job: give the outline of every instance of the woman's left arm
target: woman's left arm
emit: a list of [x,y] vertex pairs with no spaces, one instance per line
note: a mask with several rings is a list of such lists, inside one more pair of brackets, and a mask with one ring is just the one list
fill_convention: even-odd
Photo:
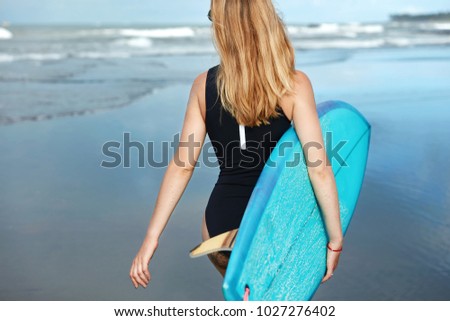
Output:
[[[337,250],[342,248],[343,240],[343,236],[340,218],[340,213],[337,189],[334,176],[331,165],[327,157],[326,151],[323,139],[312,86],[308,77],[303,72],[297,71],[295,84],[296,88],[296,96],[294,100],[293,113],[293,118],[295,129],[301,143],[306,161],[308,172],[314,192],[322,212],[331,249]],[[327,249],[327,272],[322,281],[323,283],[330,278],[338,263],[340,253]]]
[[200,105],[201,95],[204,95],[206,76],[203,72],[194,82],[192,86],[187,107],[182,131],[178,148],[174,156],[171,160],[168,166],[162,181],[153,212],[142,244],[134,260],[130,269],[130,277],[136,289],[139,285],[146,287],[150,280],[151,276],[148,267],[151,259],[159,243],[159,239],[169,220],[171,215],[185,190],[192,175],[206,136],[206,129],[204,120]]
[[194,80],[192,86],[186,111],[182,130],[178,147],[174,155],[169,164],[163,179],[152,216],[147,231],[146,240],[153,241],[158,241],[171,215],[179,201],[187,186],[193,173],[203,145],[206,135],[206,127],[200,105],[200,95],[204,94],[206,77],[204,72]]

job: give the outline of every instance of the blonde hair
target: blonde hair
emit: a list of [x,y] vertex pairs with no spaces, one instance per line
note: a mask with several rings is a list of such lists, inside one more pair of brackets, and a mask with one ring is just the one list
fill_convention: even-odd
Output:
[[215,47],[220,57],[220,64],[217,74],[218,95],[224,108],[231,113],[240,124],[253,127],[269,123],[270,116],[275,118],[280,115],[277,110],[279,100],[287,92],[294,93],[295,61],[295,55],[293,47],[287,35],[286,28],[283,22],[276,12],[271,0],[211,0],[212,33]]

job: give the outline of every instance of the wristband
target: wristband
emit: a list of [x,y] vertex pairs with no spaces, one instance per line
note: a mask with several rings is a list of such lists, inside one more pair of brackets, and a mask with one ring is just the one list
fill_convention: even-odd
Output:
[[327,243],[327,248],[332,251],[335,252],[341,252],[342,250],[342,246],[341,248],[337,250],[333,250],[329,245],[329,243]]

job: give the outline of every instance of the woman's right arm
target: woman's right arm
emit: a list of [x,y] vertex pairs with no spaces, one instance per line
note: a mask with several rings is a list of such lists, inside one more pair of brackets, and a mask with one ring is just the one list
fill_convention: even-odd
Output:
[[151,277],[148,268],[149,263],[158,245],[159,238],[168,222],[170,217],[181,197],[192,175],[206,136],[206,129],[200,106],[201,93],[204,93],[206,72],[196,78],[192,86],[187,107],[182,131],[178,148],[174,156],[170,162],[164,176],[152,215],[141,247],[132,263],[129,275],[136,289],[139,285],[146,287]]

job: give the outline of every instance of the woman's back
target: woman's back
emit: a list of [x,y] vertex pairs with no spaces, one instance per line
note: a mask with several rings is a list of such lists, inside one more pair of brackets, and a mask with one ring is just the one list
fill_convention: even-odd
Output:
[[208,70],[205,90],[206,114],[205,118],[206,130],[213,146],[220,166],[219,176],[208,202],[205,215],[208,232],[211,237],[239,227],[247,204],[258,178],[273,148],[284,133],[290,126],[291,122],[286,116],[281,108],[279,108],[280,116],[276,118],[269,118],[270,124],[251,127],[240,126],[236,119],[224,109],[218,96],[216,79],[217,71],[220,65],[216,65]]

